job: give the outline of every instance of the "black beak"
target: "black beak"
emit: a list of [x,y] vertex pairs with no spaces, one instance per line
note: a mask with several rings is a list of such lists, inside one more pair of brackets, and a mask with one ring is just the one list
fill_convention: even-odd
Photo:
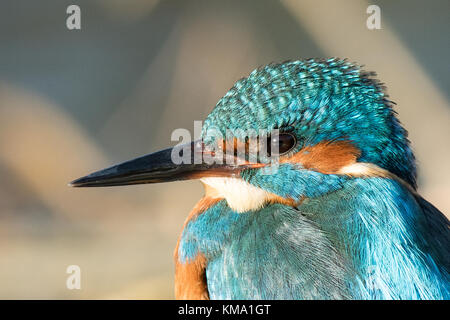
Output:
[[[243,169],[254,167],[258,164],[248,164],[240,165],[234,164],[228,165],[223,161],[224,164],[207,164],[202,160],[198,160],[204,152],[202,142],[192,142],[187,145],[180,145],[173,148],[169,148],[122,163],[90,174],[84,177],[72,181],[69,185],[75,187],[99,187],[154,183],[167,182],[179,180],[183,180],[196,179],[204,177],[228,177],[236,175]],[[190,156],[185,158],[187,163],[175,164],[172,156],[174,153],[182,156],[185,151],[190,151]]]

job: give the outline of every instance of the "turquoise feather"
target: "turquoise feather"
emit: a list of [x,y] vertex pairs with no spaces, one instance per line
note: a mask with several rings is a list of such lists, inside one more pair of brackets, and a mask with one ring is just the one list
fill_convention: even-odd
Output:
[[[335,174],[326,174],[304,168],[299,164],[281,164],[276,174],[268,175],[255,168],[241,172],[241,178],[253,185],[282,197],[303,201],[295,207],[278,204],[269,204],[258,210],[238,213],[229,208],[225,200],[220,201],[189,222],[182,233],[178,254],[181,263],[193,260],[200,252],[207,260],[206,278],[210,297],[218,299],[450,299],[450,224],[443,214],[416,193],[416,170],[414,156],[410,148],[406,132],[401,126],[379,82],[372,75],[345,61],[336,59],[312,60],[267,65],[251,73],[249,77],[238,81],[218,103],[205,122],[203,135],[207,143],[214,143],[207,131],[213,127],[221,131],[243,129],[270,129],[290,130],[299,140],[295,152],[306,146],[313,146],[322,141],[345,140],[355,144],[362,151],[358,161],[374,164],[399,177],[352,177]],[[399,178],[409,184],[409,189]]]
[[334,59],[324,60],[311,59],[306,61],[297,61],[269,65],[254,71],[246,78],[239,80],[220,100],[204,122],[203,137],[206,142],[213,142],[213,137],[207,136],[208,130],[217,129],[225,136],[227,129],[239,136],[240,131],[264,129],[270,131],[276,128],[291,128],[302,141],[304,145],[314,145],[323,140],[345,139],[354,142],[362,153],[359,161],[373,163],[397,175],[415,187],[416,183],[416,170],[414,156],[409,146],[406,133],[395,116],[392,106],[379,81],[373,78],[374,74],[362,71],[358,67],[343,60]]

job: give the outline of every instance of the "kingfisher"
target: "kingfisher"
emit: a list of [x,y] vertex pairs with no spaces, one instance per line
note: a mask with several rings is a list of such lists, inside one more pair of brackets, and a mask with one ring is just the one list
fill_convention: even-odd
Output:
[[[187,217],[175,249],[175,297],[182,299],[450,299],[450,222],[442,213],[417,193],[415,159],[406,131],[399,121],[382,83],[377,80],[375,72],[367,72],[347,59],[331,58],[273,63],[259,68],[237,82],[219,101],[203,123],[201,138],[196,141],[160,151],[95,172],[72,182],[74,187],[97,187],[166,182],[178,180],[197,179],[203,183],[206,192]],[[266,153],[250,157],[256,146],[266,145]],[[207,155],[211,157],[235,161],[205,161]],[[183,157],[183,161],[174,161],[174,154]]]

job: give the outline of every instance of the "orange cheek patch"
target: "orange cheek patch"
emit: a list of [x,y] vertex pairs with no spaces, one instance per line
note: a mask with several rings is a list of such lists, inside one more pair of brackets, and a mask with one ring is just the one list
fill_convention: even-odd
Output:
[[299,200],[295,200],[291,198],[286,198],[273,194],[272,195],[268,200],[268,203],[275,204],[277,203],[280,204],[287,206],[296,207],[302,203],[304,199],[304,196],[302,196]]
[[206,272],[206,268],[207,262],[205,257],[200,253],[194,260],[184,263],[176,261],[175,272],[175,298],[181,300],[209,300],[209,294],[207,289]]
[[301,164],[304,168],[320,172],[326,174],[336,174],[343,167],[355,163],[360,154],[360,150],[355,145],[348,141],[338,141],[334,142],[321,142],[313,146],[308,146],[300,150],[300,151],[288,158],[280,159],[280,163]]
[[[251,143],[242,141],[234,137],[227,140],[222,140],[218,142],[216,147],[224,154],[224,163],[231,164],[236,164],[253,168],[260,168],[266,166],[263,163],[251,162],[245,159],[244,155],[249,155],[250,152],[258,153],[258,150],[254,150],[255,145],[258,146],[257,141],[255,143],[253,140],[252,148],[250,148]],[[225,169],[227,170],[222,173],[215,171],[210,173],[210,175],[215,177],[220,176],[226,177],[231,175],[229,169]],[[203,154],[207,154],[211,156],[216,156],[216,152],[214,151],[203,150]],[[202,172],[198,177],[207,177],[209,173]],[[241,170],[238,168],[237,172]],[[230,163],[226,162],[230,160]]]
[[[205,257],[201,254],[191,261],[183,263],[180,262],[178,252],[181,237],[181,233],[174,252],[175,268],[175,295],[176,299],[197,300],[204,300],[209,299],[206,278],[206,268],[207,262]],[[214,190],[205,186],[206,190],[206,194],[196,205],[189,214],[184,224],[183,229],[184,229],[188,222],[196,217],[221,200],[221,198],[217,198]]]

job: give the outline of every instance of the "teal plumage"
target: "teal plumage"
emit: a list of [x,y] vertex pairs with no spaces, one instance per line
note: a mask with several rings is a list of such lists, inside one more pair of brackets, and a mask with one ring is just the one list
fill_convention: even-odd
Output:
[[208,141],[207,131],[213,128],[218,129],[225,136],[227,129],[236,132],[238,137],[240,131],[265,129],[269,131],[275,128],[292,129],[303,142],[297,146],[297,151],[305,145],[313,145],[323,140],[344,139],[353,141],[362,152],[359,161],[377,164],[402,178],[414,187],[416,186],[416,170],[414,157],[406,138],[407,134],[396,118],[392,106],[379,81],[373,78],[374,73],[362,71],[359,67],[344,60],[335,59],[323,60],[311,59],[304,61],[296,61],[269,65],[253,71],[248,77],[240,80],[225,94],[205,120],[203,130],[204,139]]
[[402,128],[380,83],[373,79],[373,74],[364,72],[346,61],[337,59],[323,60],[311,60],[268,65],[251,73],[249,77],[239,80],[218,103],[205,122],[203,134],[207,144],[215,141],[208,136],[208,129],[215,128],[224,133],[229,128],[239,137],[239,129],[277,129],[294,133],[299,142],[292,154],[308,146],[313,147],[322,141],[349,141],[361,151],[356,161],[375,165],[386,172],[385,176],[358,176],[324,173],[303,167],[301,163],[282,163],[274,175],[262,174],[260,169],[244,169],[239,176],[250,184],[279,196],[300,201],[295,207],[277,203],[269,203],[260,209],[241,213],[234,212],[224,199],[188,222],[182,234],[178,251],[180,264],[191,261],[201,253],[207,259],[206,280],[210,298],[226,299],[448,299],[450,286],[450,224],[443,214],[416,193],[416,168],[406,131]]
[[268,206],[258,211],[242,213],[233,212],[223,200],[189,223],[183,232],[180,259],[193,259],[199,251],[203,252],[208,260],[207,275],[208,290],[211,298],[220,299],[449,299],[449,263],[448,246],[450,242],[448,221],[433,207],[423,199],[410,193],[395,181],[380,178],[347,180],[340,189],[323,196],[309,198],[295,209],[279,204]]
[[[359,67],[344,60],[334,59],[323,60],[312,59],[269,65],[258,69],[236,83],[217,104],[205,121],[202,133],[202,140],[156,152],[88,175],[72,182],[75,187],[114,186],[201,178],[207,192],[188,216],[175,251],[175,293],[177,298],[192,299],[450,299],[450,222],[441,212],[417,194],[415,160],[405,131],[399,122],[381,83],[374,78],[374,74],[362,71]],[[251,159],[251,141],[277,142],[279,161],[263,156]],[[205,155],[219,155],[219,163],[205,161]],[[266,137],[259,131],[270,132],[277,128],[281,135]],[[183,161],[174,163],[173,154],[183,155]],[[239,146],[245,146],[245,160],[239,152]],[[246,161],[228,163],[229,158]],[[271,148],[271,156],[278,152]]]

